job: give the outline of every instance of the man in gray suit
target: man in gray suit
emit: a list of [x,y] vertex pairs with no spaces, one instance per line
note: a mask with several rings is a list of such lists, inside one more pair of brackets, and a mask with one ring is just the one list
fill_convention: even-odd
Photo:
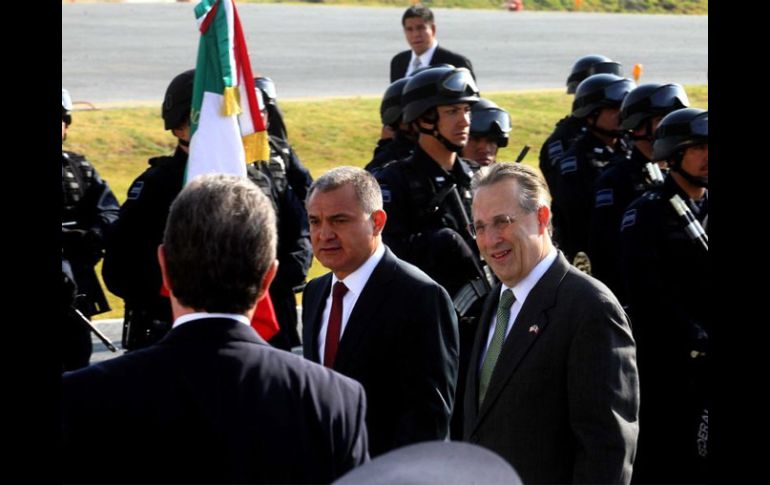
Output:
[[634,342],[627,317],[614,295],[600,282],[575,269],[553,245],[550,236],[550,210],[545,182],[533,169],[521,164],[495,164],[482,168],[474,179],[473,222],[472,227],[481,255],[502,282],[487,298],[473,348],[465,395],[465,439],[499,453],[515,467],[524,483],[629,483],[638,434],[639,389]]

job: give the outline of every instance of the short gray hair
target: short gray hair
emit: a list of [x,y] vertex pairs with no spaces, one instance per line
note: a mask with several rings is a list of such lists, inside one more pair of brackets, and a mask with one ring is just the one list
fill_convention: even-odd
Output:
[[550,206],[550,196],[546,183],[540,174],[534,169],[526,165],[518,163],[494,163],[488,166],[482,167],[472,180],[472,187],[474,194],[479,188],[489,186],[504,180],[513,179],[518,182],[519,189],[519,207],[529,213],[536,211],[540,206]]
[[169,279],[176,298],[185,306],[210,312],[245,313],[255,303],[265,274],[276,258],[276,218],[272,204],[259,187],[246,178],[220,174],[199,175],[182,190],[172,204],[166,226],[163,241]]
[[378,183],[372,174],[358,167],[346,166],[341,166],[333,169],[327,172],[313,182],[308,191],[306,202],[308,202],[316,190],[322,192],[328,192],[339,188],[349,184],[353,185],[356,197],[364,213],[370,214],[377,210],[383,210],[383,201],[381,191]]

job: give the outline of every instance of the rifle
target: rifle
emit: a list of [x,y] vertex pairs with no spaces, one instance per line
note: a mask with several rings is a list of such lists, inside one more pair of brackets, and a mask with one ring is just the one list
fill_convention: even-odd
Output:
[[524,159],[531,147],[528,145],[524,145],[524,146],[515,161],[515,163],[521,163],[523,159]]
[[75,315],[80,321],[89,327],[90,331],[94,333],[111,352],[117,352],[117,349],[104,334],[97,329],[91,322],[81,311],[76,308],[71,306],[70,309],[71,313]]
[[683,221],[685,225],[685,231],[691,240],[697,241],[705,250],[708,254],[708,237],[699,221],[694,216],[688,207],[678,194],[676,194],[671,197],[669,201],[677,214]]

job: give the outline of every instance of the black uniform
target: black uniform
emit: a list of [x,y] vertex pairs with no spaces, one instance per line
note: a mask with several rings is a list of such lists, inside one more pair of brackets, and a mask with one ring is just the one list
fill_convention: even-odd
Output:
[[297,328],[298,317],[296,309],[295,289],[301,288],[305,280],[313,258],[312,247],[310,241],[308,219],[304,201],[296,192],[306,193],[312,181],[309,173],[296,156],[290,146],[278,137],[270,136],[271,157],[269,161],[254,162],[248,166],[248,176],[271,200],[276,210],[278,225],[278,239],[277,258],[279,262],[278,271],[269,291],[281,331],[270,339],[270,344],[281,349],[288,350],[301,344]]
[[173,156],[161,156],[149,160],[150,167],[135,180],[128,190],[127,198],[121,208],[119,221],[113,226],[109,236],[103,269],[104,280],[109,290],[125,300],[125,316],[122,347],[131,350],[145,347],[159,340],[170,328],[173,322],[169,297],[161,295],[162,280],[157,255],[158,245],[162,243],[164,228],[171,204],[182,188],[188,155],[178,146]]
[[588,250],[592,267],[592,275],[606,284],[618,298],[622,304],[626,303],[624,287],[620,270],[619,252],[620,224],[624,213],[629,204],[655,186],[650,181],[643,167],[651,161],[634,147],[630,153],[622,152],[615,155],[605,170],[599,177],[595,184],[593,208],[591,216]]
[[539,167],[548,185],[550,191],[553,192],[553,178],[557,168],[558,161],[571,146],[574,141],[584,132],[585,123],[582,119],[568,115],[556,123],[553,133],[546,139],[541,148],[539,159]]
[[710,262],[706,251],[687,236],[684,223],[676,214],[669,201],[672,195],[678,194],[690,208],[694,216],[702,222],[708,214],[708,194],[698,203],[691,200],[668,174],[663,186],[649,191],[630,205],[621,222],[621,255],[636,344],[642,394],[639,445],[634,471],[634,481],[640,483],[667,481],[671,483],[706,482],[705,455],[707,451],[708,423],[708,401],[706,391],[706,358],[699,353],[707,350],[710,327]]
[[[472,198],[470,187],[472,173],[467,160],[458,157],[450,173],[445,172],[418,144],[410,158],[389,164],[376,174],[382,190],[385,211],[388,215],[388,221],[383,230],[383,240],[398,257],[416,265],[447,290],[452,297],[458,310],[458,295],[471,281],[479,298],[466,312],[458,311],[459,317],[460,357],[456,395],[462,395],[477,321],[489,283],[482,269],[477,247],[466,227],[466,222],[458,204],[462,204],[466,216],[470,219]],[[451,437],[459,440],[462,435],[462,398],[456,401],[451,424]],[[457,195],[449,193],[437,201],[443,190],[453,184],[457,187]]]
[[364,168],[371,173],[375,174],[388,162],[400,160],[404,159],[412,155],[416,142],[408,138],[402,131],[396,131],[395,136],[390,139],[383,139],[379,140],[373,154],[373,158]]
[[[119,204],[109,186],[99,175],[93,166],[81,155],[67,151],[62,151],[62,269],[67,278],[66,293],[72,295],[73,285],[76,289],[75,307],[88,317],[111,310],[93,268],[102,257],[105,230],[118,218]],[[72,313],[69,308],[65,308],[63,339],[63,369],[72,370],[88,365],[92,349],[89,328]]]
[[594,183],[615,152],[591,132],[587,131],[578,138],[558,162],[556,169],[552,175],[553,184],[551,188],[553,218],[554,240],[571,263],[579,250],[588,253],[588,231],[593,203]]

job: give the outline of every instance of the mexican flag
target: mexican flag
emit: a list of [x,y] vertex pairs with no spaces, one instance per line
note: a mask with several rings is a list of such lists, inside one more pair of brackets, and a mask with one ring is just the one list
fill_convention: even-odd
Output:
[[[185,184],[196,176],[207,173],[228,173],[246,177],[246,164],[253,160],[269,160],[269,143],[265,123],[260,112],[244,35],[233,0],[202,0],[195,8],[195,13],[201,35],[193,88],[190,149],[185,178]],[[267,292],[265,297],[260,300],[251,321],[252,326],[266,341],[280,330],[270,297]]]
[[269,143],[265,124],[260,111],[243,30],[233,0],[202,0],[195,8],[195,13],[201,35],[198,52],[192,98],[190,151],[185,182],[203,173],[228,173],[246,176],[246,162],[269,159]]

